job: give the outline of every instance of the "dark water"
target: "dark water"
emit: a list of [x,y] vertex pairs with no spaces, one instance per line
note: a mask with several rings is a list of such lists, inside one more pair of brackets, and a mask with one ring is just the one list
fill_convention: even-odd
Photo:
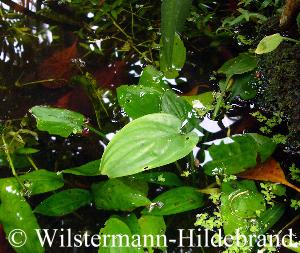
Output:
[[[55,89],[51,89],[40,84],[32,84],[21,87],[14,86],[20,72],[35,72],[38,67],[36,63],[32,69],[27,63],[24,67],[17,67],[8,61],[1,70],[10,76],[9,81],[5,89],[0,89],[0,122],[11,121],[18,127],[21,120],[31,107],[35,105],[56,105],[57,101],[73,90],[73,86],[67,85]],[[37,148],[42,151],[33,157],[39,168],[44,168],[54,172],[80,165],[100,158],[106,145],[95,134],[90,133],[80,136],[73,136],[66,139],[42,133],[39,137]],[[228,43],[216,50],[209,49],[199,52],[193,49],[199,41],[193,41],[188,48],[188,61],[181,74],[181,82],[175,84],[171,82],[172,87],[180,94],[188,92],[197,87],[199,93],[218,89],[216,83],[210,80],[213,71],[219,67],[226,59],[238,53],[242,48],[232,46]],[[48,218],[44,216],[37,216],[41,227],[50,229],[57,228],[71,229],[74,234],[87,232],[91,234],[97,234],[106,220],[114,213],[97,210],[92,206],[79,209],[76,213],[59,218]],[[255,111],[259,108],[254,101],[246,102],[237,100],[233,102],[233,107],[220,122],[213,121],[206,119],[205,128],[213,132],[207,141],[225,137],[229,126],[231,127],[232,133],[257,132],[259,127],[248,114]],[[104,69],[118,61],[125,61],[125,66],[122,71],[114,74],[111,83],[114,87],[129,83],[136,83],[145,63],[139,61],[136,55],[125,60],[115,57],[107,56],[97,68]],[[111,99],[109,110],[109,117],[105,118],[103,131],[108,134],[116,131],[126,124],[128,119],[124,117],[115,100]],[[182,214],[165,218],[168,230],[166,235],[170,238],[176,236],[176,228],[192,228],[197,210],[188,215]],[[278,160],[286,171],[291,164],[299,162],[299,155],[291,151],[288,146],[280,145],[274,156]],[[107,179],[103,177],[92,177],[92,178],[64,175],[66,181],[65,188],[70,188],[74,187],[88,189],[92,183]],[[77,101],[72,106],[79,109],[90,119],[91,123],[96,126],[96,120],[90,103],[87,98],[82,99],[85,95],[80,93]],[[97,252],[97,249],[87,248],[77,249],[59,248],[57,244],[46,252]],[[289,208],[283,218],[274,229],[275,232],[297,215]],[[180,251],[174,248],[169,252],[217,252],[217,249],[193,249]],[[34,206],[50,194],[45,194],[41,196],[36,196],[29,199],[30,203]],[[299,220],[290,225],[300,235],[300,224]],[[150,195],[155,196],[160,189],[154,187],[150,188]],[[0,169],[0,177],[9,176],[8,170]],[[296,198],[294,190],[287,189],[287,196]],[[282,133],[286,133],[286,127],[283,123],[277,130]],[[30,80],[30,75],[26,75],[29,82],[36,79]],[[187,166],[184,161],[180,161],[183,166]],[[280,252],[288,252],[288,250],[280,249]],[[113,95],[115,93],[114,89],[110,89]],[[42,60],[34,59],[35,63]],[[208,59],[205,63],[202,59]],[[165,169],[171,169],[168,165]],[[211,210],[210,205],[206,209]],[[200,42],[206,44],[205,40]],[[199,182],[198,187],[202,184]]]

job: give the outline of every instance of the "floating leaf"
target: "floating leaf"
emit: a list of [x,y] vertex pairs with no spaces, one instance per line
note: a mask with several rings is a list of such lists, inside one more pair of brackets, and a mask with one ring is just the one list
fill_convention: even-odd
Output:
[[145,87],[149,87],[156,88],[162,91],[168,90],[169,88],[165,83],[163,80],[164,76],[162,72],[157,70],[156,68],[151,65],[149,65],[144,68],[140,78],[139,81],[138,85]]
[[96,161],[92,161],[77,167],[72,168],[63,170],[62,172],[66,174],[71,174],[81,176],[96,176],[100,174],[99,170],[100,162],[102,161],[98,160],[94,160]]
[[163,193],[154,199],[152,202],[157,204],[151,210],[145,209],[141,212],[144,214],[157,215],[159,216],[164,215],[168,215],[180,213],[192,210],[203,207],[205,203],[204,194],[198,191],[198,189],[192,187],[188,187],[182,186],[184,187],[179,187],[175,188]]
[[281,43],[284,39],[279,33],[275,33],[277,34],[270,35],[263,38],[259,43],[255,51],[256,54],[263,54],[271,52],[275,50]]
[[99,209],[108,210],[112,210],[131,211],[137,207],[150,205],[151,201],[146,197],[148,190],[147,184],[138,181],[134,181],[134,183],[130,183],[128,180],[114,179],[109,180],[92,185],[92,192],[96,207]]
[[125,85],[121,85],[117,90],[118,101],[121,106],[125,111],[131,118],[135,119],[148,114],[161,112],[161,104],[162,92],[160,89],[153,87],[144,87],[139,85],[137,86],[133,85],[129,86]]
[[284,173],[280,165],[277,161],[272,158],[270,158],[270,159],[264,162],[259,164],[255,167],[237,175],[238,176],[242,178],[250,179],[254,180],[267,181],[275,183],[279,183],[287,186],[292,188],[297,191],[300,192],[300,188],[292,184],[287,181]]
[[[143,250],[137,247],[132,247],[132,233],[130,229],[127,224],[117,217],[112,217],[105,222],[105,226],[100,231],[100,237],[103,238],[107,238],[104,246],[102,242],[99,248],[98,253],[134,253],[143,252]],[[129,238],[127,246],[125,239],[123,238],[124,236],[128,238]]]
[[[20,181],[24,184],[28,193],[28,195],[35,195],[45,193],[47,192],[56,190],[64,186],[64,181],[62,175],[59,175],[56,173],[41,169],[40,170],[27,173],[21,176],[19,176]],[[18,181],[14,178],[2,178],[4,179],[0,179],[0,186],[6,184],[9,182],[14,183],[16,188],[17,187],[20,191],[20,187]]]
[[34,212],[48,216],[62,216],[73,212],[81,207],[86,205],[90,203],[91,201],[91,195],[89,191],[73,188],[75,189],[68,189],[52,195],[48,198],[44,200],[35,208]]
[[84,116],[76,112],[71,111],[64,109],[45,107],[47,106],[36,106],[32,108],[31,107],[30,111],[36,119],[37,123],[37,128],[41,131],[46,131],[50,134],[58,135],[66,138],[73,133],[74,134],[82,132],[85,119]]
[[40,228],[30,206],[20,192],[18,187],[16,187],[15,182],[7,180],[5,183],[1,184],[0,197],[1,204],[0,205],[0,222],[3,226],[5,232],[7,236],[13,231],[17,229],[24,232],[26,236],[24,239],[24,234],[20,233],[15,235],[15,241],[21,243],[27,238],[26,243],[21,247],[14,247],[14,250],[18,253],[28,253],[30,252],[41,253],[45,251],[42,247],[37,236],[36,229],[40,229]]
[[138,180],[145,181],[151,183],[168,186],[182,186],[183,184],[179,177],[174,173],[170,172],[142,172],[144,173],[139,173],[132,176],[131,177]]
[[125,176],[134,174],[171,163],[182,158],[191,152],[198,142],[198,136],[192,132],[185,134],[181,133],[181,122],[179,119],[172,115],[161,113],[150,114],[137,119],[129,123],[121,130],[117,133],[106,148],[101,161],[100,168],[101,174],[106,175],[112,178]]
[[257,59],[255,55],[247,53],[242,53],[236,57],[229,60],[224,63],[218,71],[218,73],[224,74],[226,75],[227,83],[231,77],[238,74],[242,74],[254,70],[257,66]]
[[222,174],[236,174],[255,166],[258,158],[262,161],[264,161],[272,154],[276,147],[276,145],[270,138],[256,134],[245,134],[243,135],[235,135],[230,138],[226,138],[222,139],[218,145],[214,144],[208,148],[206,156],[208,160],[204,165],[204,169],[205,173],[209,175]]
[[162,98],[162,112],[174,115],[182,121],[184,125],[184,129],[188,132],[194,129],[195,128],[199,128],[199,123],[200,125],[199,119],[196,118],[194,113],[193,108],[188,102],[181,97],[177,96],[174,91],[170,90],[165,92]]
[[[156,248],[162,248],[164,247],[166,243],[164,239],[165,238],[166,226],[163,216],[142,215],[138,222],[140,226],[140,233],[142,240],[142,244],[148,246],[147,248],[153,247]],[[152,239],[148,236],[146,235],[151,235]]]
[[45,170],[39,169],[41,170],[31,172],[26,174],[19,177],[20,179],[27,188],[30,194],[31,195],[35,195],[45,193],[47,192],[56,190],[64,186],[64,181],[62,175],[58,175],[57,173]]
[[223,226],[225,234],[235,235],[236,229],[240,229],[242,234],[246,234],[250,233],[249,229],[251,224],[251,219],[256,219],[257,215],[265,211],[266,209],[264,197],[257,189],[255,184],[253,181],[246,180],[239,182],[235,181],[227,182],[222,184],[221,209],[221,213],[223,222]]
[[124,222],[127,224],[130,229],[131,233],[136,235],[140,235],[141,231],[141,229],[139,225],[138,220],[135,214],[133,213],[134,212],[130,213],[124,217],[117,217],[119,218]]

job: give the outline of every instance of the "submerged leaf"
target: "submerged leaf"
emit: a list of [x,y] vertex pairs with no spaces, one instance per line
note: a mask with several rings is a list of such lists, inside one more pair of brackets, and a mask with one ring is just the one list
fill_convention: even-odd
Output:
[[149,211],[147,208],[142,211],[143,214],[157,215],[159,216],[175,214],[184,212],[192,210],[203,207],[205,203],[204,194],[200,192],[197,188],[183,186],[175,188],[163,193],[151,201],[155,204],[152,210],[151,206]]
[[236,96],[240,96],[241,99],[247,100],[251,99],[255,97],[257,93],[257,90],[254,85],[255,85],[255,82],[253,72],[237,76],[237,78],[234,78],[234,80],[231,95],[232,98]]
[[115,179],[109,179],[109,180],[92,185],[92,192],[96,207],[103,210],[112,210],[131,211],[137,207],[150,205],[151,201],[146,197],[148,190],[147,183],[136,181],[136,180],[131,183],[129,180]]
[[37,128],[41,131],[46,131],[50,134],[58,135],[66,138],[73,133],[74,134],[82,132],[85,119],[83,115],[79,113],[72,111],[64,109],[56,108],[52,108],[45,106],[36,106],[32,108],[31,107],[30,111],[35,118],[37,122]]
[[242,178],[250,179],[254,180],[267,181],[275,183],[279,183],[287,186],[292,188],[297,191],[300,192],[300,188],[292,184],[287,181],[284,173],[280,165],[277,161],[272,158],[270,158],[270,159],[264,162],[259,164],[255,167],[237,175],[238,176]]
[[116,134],[107,147],[101,160],[100,169],[101,174],[106,175],[112,178],[125,176],[134,174],[171,163],[182,158],[191,152],[198,142],[198,136],[192,132],[184,135],[181,131],[182,124],[179,119],[172,115],[163,113],[157,113],[155,114],[150,114],[137,119],[128,124]]
[[151,183],[168,186],[182,186],[183,184],[179,177],[174,173],[170,172],[166,172],[160,171],[162,172],[144,172],[133,175],[132,178],[135,179],[148,182]]
[[91,196],[90,192],[86,190],[79,189],[73,188],[75,189],[68,189],[52,195],[48,198],[44,200],[35,208],[34,212],[48,216],[62,216],[73,212],[81,207],[86,205],[90,203],[91,201]]
[[205,173],[209,175],[224,174],[230,175],[239,173],[245,171],[245,170],[255,166],[258,158],[262,161],[264,161],[275,151],[276,145],[270,138],[253,133],[253,134],[236,135],[229,138],[220,139],[222,140],[218,145],[214,144],[208,148],[206,156],[208,161],[204,165],[204,169]]
[[263,38],[259,43],[255,51],[256,54],[263,54],[271,52],[275,50],[281,43],[284,39],[279,33],[275,33],[277,34],[270,35]]

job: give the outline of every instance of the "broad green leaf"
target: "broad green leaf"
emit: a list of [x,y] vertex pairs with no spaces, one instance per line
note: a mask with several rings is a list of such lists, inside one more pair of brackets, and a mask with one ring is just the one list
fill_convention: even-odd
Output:
[[71,174],[81,176],[96,176],[100,174],[99,172],[100,160],[95,160],[90,162],[89,162],[80,166],[68,169],[63,170],[62,172],[65,174]]
[[240,229],[241,233],[246,234],[250,233],[251,219],[254,220],[266,210],[264,197],[257,189],[254,181],[245,180],[240,182],[235,181],[227,182],[222,184],[221,207],[221,212],[223,223],[223,228],[226,235],[228,234],[235,235],[236,229]]
[[57,173],[48,171],[47,170],[39,169],[41,170],[31,172],[26,174],[19,177],[20,179],[27,188],[28,192],[32,195],[42,194],[47,192],[56,190],[64,186],[64,181],[62,175],[58,175]]
[[179,177],[174,173],[170,172],[142,172],[144,173],[139,173],[132,176],[131,177],[138,180],[145,181],[151,183],[168,186],[182,186],[183,184]]
[[95,204],[98,209],[109,210],[113,210],[130,211],[138,207],[150,205],[151,201],[146,197],[148,191],[148,187],[145,183],[137,181],[131,182],[127,180],[115,179],[109,179],[109,180],[95,184],[93,184],[91,188]]
[[192,132],[184,135],[181,131],[181,121],[173,115],[161,113],[150,114],[137,119],[128,124],[116,134],[106,148],[101,160],[100,168],[101,174],[106,175],[111,178],[120,177],[135,174],[147,170],[165,165],[173,162],[184,157],[191,152],[198,142],[198,136]]
[[203,117],[207,112],[213,108],[213,105],[212,107],[214,100],[215,100],[212,92],[206,92],[201,94],[192,96],[185,96],[183,97],[193,108],[198,114],[199,116]]
[[98,253],[134,253],[143,252],[143,250],[138,247],[138,245],[133,243],[132,237],[132,233],[129,228],[127,224],[117,217],[112,217],[107,220],[104,227],[100,231],[100,238],[108,238],[102,242],[99,248]]
[[[171,57],[171,62],[170,64],[168,63],[167,54],[166,54],[164,45],[161,46],[160,55],[160,68],[162,72],[163,70],[165,77],[166,77],[170,79],[176,78],[179,74],[178,73],[184,65],[186,60],[186,49],[183,42],[180,38],[178,34],[175,34],[174,41],[173,49]],[[168,44],[167,47],[169,47]]]
[[[20,181],[23,183],[26,188],[26,194],[30,196],[44,193],[56,190],[64,186],[64,181],[62,175],[59,175],[56,173],[41,169],[40,170],[27,173],[21,176],[19,176]],[[14,183],[16,187],[20,188],[16,179],[14,178],[2,178],[4,179],[0,179],[0,185],[4,185],[5,184],[9,181],[12,183]]]
[[[7,181],[3,184],[1,184],[0,197],[1,204],[0,205],[0,222],[3,226],[5,232],[8,237],[11,231],[18,229],[22,230],[26,235],[27,240],[25,244],[21,247],[14,247],[14,250],[18,253],[41,253],[45,251],[42,247],[39,241],[38,237],[35,230],[40,228],[29,204],[27,203],[25,198],[23,197],[13,181]],[[15,241],[22,243],[25,238],[20,234],[16,234]]]
[[[143,215],[138,221],[139,224],[141,229],[141,235],[144,240],[144,236],[151,235],[152,238],[148,237],[145,237],[147,241],[143,240],[143,245],[146,245],[148,249],[149,248],[153,246],[155,248],[163,248],[167,244],[165,240],[166,225],[162,216]],[[152,241],[153,238],[153,243]]]
[[[176,37],[178,42],[179,36],[177,38],[176,32],[180,33],[184,27],[184,23],[189,14],[190,9],[192,1],[190,0],[163,0],[161,8],[161,25],[162,43],[162,47],[160,53],[161,57],[161,68],[165,73],[165,70],[169,72],[174,72],[174,66],[175,66],[175,72],[177,67],[178,66],[174,65],[173,67],[174,60],[173,53],[175,52],[174,47],[178,46],[181,50],[182,55],[183,53],[182,43],[181,46],[175,44]],[[177,58],[178,56],[174,57]],[[178,59],[175,60],[178,61]]]
[[225,74],[226,76],[227,81],[234,75],[241,74],[252,71],[253,70],[257,67],[257,59],[255,55],[248,53],[242,53],[236,57],[229,60],[224,63],[218,71],[218,73]]
[[182,186],[184,187],[178,187],[167,191],[155,198],[152,202],[157,204],[151,210],[145,209],[141,212],[144,214],[148,214],[158,216],[164,215],[168,215],[180,213],[192,210],[203,207],[205,203],[204,194],[198,191],[198,189],[192,187],[188,187]]
[[204,164],[204,172],[209,175],[224,174],[230,175],[231,174],[236,174],[244,171],[250,168],[255,166],[258,158],[262,161],[264,161],[275,151],[276,145],[270,138],[256,134],[245,134],[243,135],[237,135],[230,138],[225,138],[221,140],[220,144],[216,145],[214,144],[208,148],[208,152],[207,156],[210,160]]
[[118,101],[120,105],[131,118],[135,119],[145,115],[153,113],[157,113],[161,111],[161,103],[162,91],[155,87],[144,87],[139,85],[137,86],[133,85],[129,86],[125,85],[121,85],[117,90]]
[[62,216],[73,212],[83,206],[87,205],[92,202],[91,201],[91,196],[90,192],[86,190],[79,189],[73,188],[75,189],[68,189],[52,195],[48,198],[42,201],[34,210],[34,212],[48,216]]
[[257,89],[255,87],[255,81],[253,73],[246,73],[248,74],[244,74],[237,76],[236,77],[233,84],[231,95],[231,97],[235,97],[238,96],[242,99],[247,100],[251,99],[255,97],[257,93]]
[[212,92],[210,91],[206,92],[205,92],[198,95],[190,96],[183,96],[184,99],[195,109],[201,109],[205,107],[206,108],[211,106],[214,101],[214,97]]
[[127,224],[128,228],[129,227],[132,234],[139,235],[141,234],[141,229],[138,222],[138,217],[137,219],[136,215],[132,212],[127,215],[128,216],[122,217],[117,217]]
[[276,144],[273,140],[268,137],[254,133],[250,133],[249,136],[250,136],[255,140],[256,144],[257,151],[261,162],[265,162],[275,150],[276,146]]
[[174,115],[175,116],[181,120],[184,124],[184,129],[188,132],[194,129],[195,128],[199,128],[199,123],[200,125],[199,119],[196,118],[194,113],[193,108],[184,98],[177,96],[174,91],[170,90],[165,92],[162,98],[162,112]]
[[157,89],[162,91],[162,92],[169,89],[169,88],[165,82],[163,80],[164,76],[162,72],[157,70],[156,68],[150,65],[147,65],[143,70],[141,77],[140,77],[138,85],[145,87],[157,88]]
[[271,52],[275,50],[281,43],[284,39],[279,33],[275,33],[277,34],[270,35],[263,38],[259,43],[255,51],[256,54],[263,54]]
[[32,108],[31,107],[30,111],[35,118],[37,122],[37,128],[41,131],[45,131],[49,133],[49,134],[58,135],[66,138],[67,137],[72,134],[80,133],[82,132],[85,119],[84,116],[79,113],[64,109],[47,107],[48,106],[36,106]]

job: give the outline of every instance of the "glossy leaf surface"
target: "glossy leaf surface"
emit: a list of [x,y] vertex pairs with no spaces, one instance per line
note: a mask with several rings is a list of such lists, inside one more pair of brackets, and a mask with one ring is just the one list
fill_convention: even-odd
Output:
[[205,173],[209,175],[222,174],[236,174],[244,171],[250,168],[255,166],[258,158],[262,161],[264,161],[275,151],[276,145],[272,140],[267,137],[256,134],[246,134],[242,135],[237,135],[230,138],[226,138],[222,139],[218,145],[214,144],[208,148],[207,158],[211,159],[204,164],[204,169]]
[[68,169],[63,170],[62,172],[66,174],[71,174],[81,176],[96,176],[100,174],[99,172],[100,160],[95,160],[90,162],[89,162],[80,166]]
[[19,229],[25,233],[21,233],[15,234],[14,240],[22,244],[27,237],[26,243],[21,247],[13,247],[17,253],[30,253],[32,252],[41,253],[45,251],[42,247],[40,243],[37,235],[35,229],[40,229],[40,228],[30,206],[27,202],[25,198],[21,195],[20,191],[13,181],[11,182],[7,181],[0,185],[0,198],[1,202],[0,207],[0,221],[4,228],[7,237],[12,230]]
[[263,38],[259,43],[255,51],[256,54],[263,54],[271,52],[275,50],[281,43],[284,39],[279,33],[275,33],[277,34],[270,35]]
[[167,191],[163,193],[151,201],[154,203],[157,203],[152,210],[144,209],[142,213],[145,214],[156,215],[160,216],[180,213],[192,210],[203,207],[205,203],[204,195],[195,188],[191,187],[187,187],[183,186],[184,187],[178,187]]
[[[56,190],[64,186],[64,181],[62,175],[59,175],[56,173],[41,169],[37,171],[30,172],[21,176],[19,176],[20,181],[23,183],[26,188],[27,195],[35,195],[45,193],[47,192]],[[4,179],[0,179],[0,185],[4,185],[8,182],[14,183],[16,187],[18,187],[19,188],[17,180],[14,178],[2,178]]]
[[196,145],[198,141],[198,136],[192,132],[185,134],[181,133],[181,121],[173,115],[161,113],[156,114],[150,114],[137,119],[128,124],[116,134],[107,147],[102,158],[100,168],[101,174],[106,175],[112,178],[125,176],[134,174],[171,163],[189,154]]
[[72,134],[80,133],[82,132],[85,119],[83,115],[79,113],[64,109],[47,107],[45,106],[36,106],[32,108],[31,107],[30,111],[35,118],[37,122],[37,128],[41,131],[45,131],[49,133],[49,134],[58,135],[66,138],[67,137]]

